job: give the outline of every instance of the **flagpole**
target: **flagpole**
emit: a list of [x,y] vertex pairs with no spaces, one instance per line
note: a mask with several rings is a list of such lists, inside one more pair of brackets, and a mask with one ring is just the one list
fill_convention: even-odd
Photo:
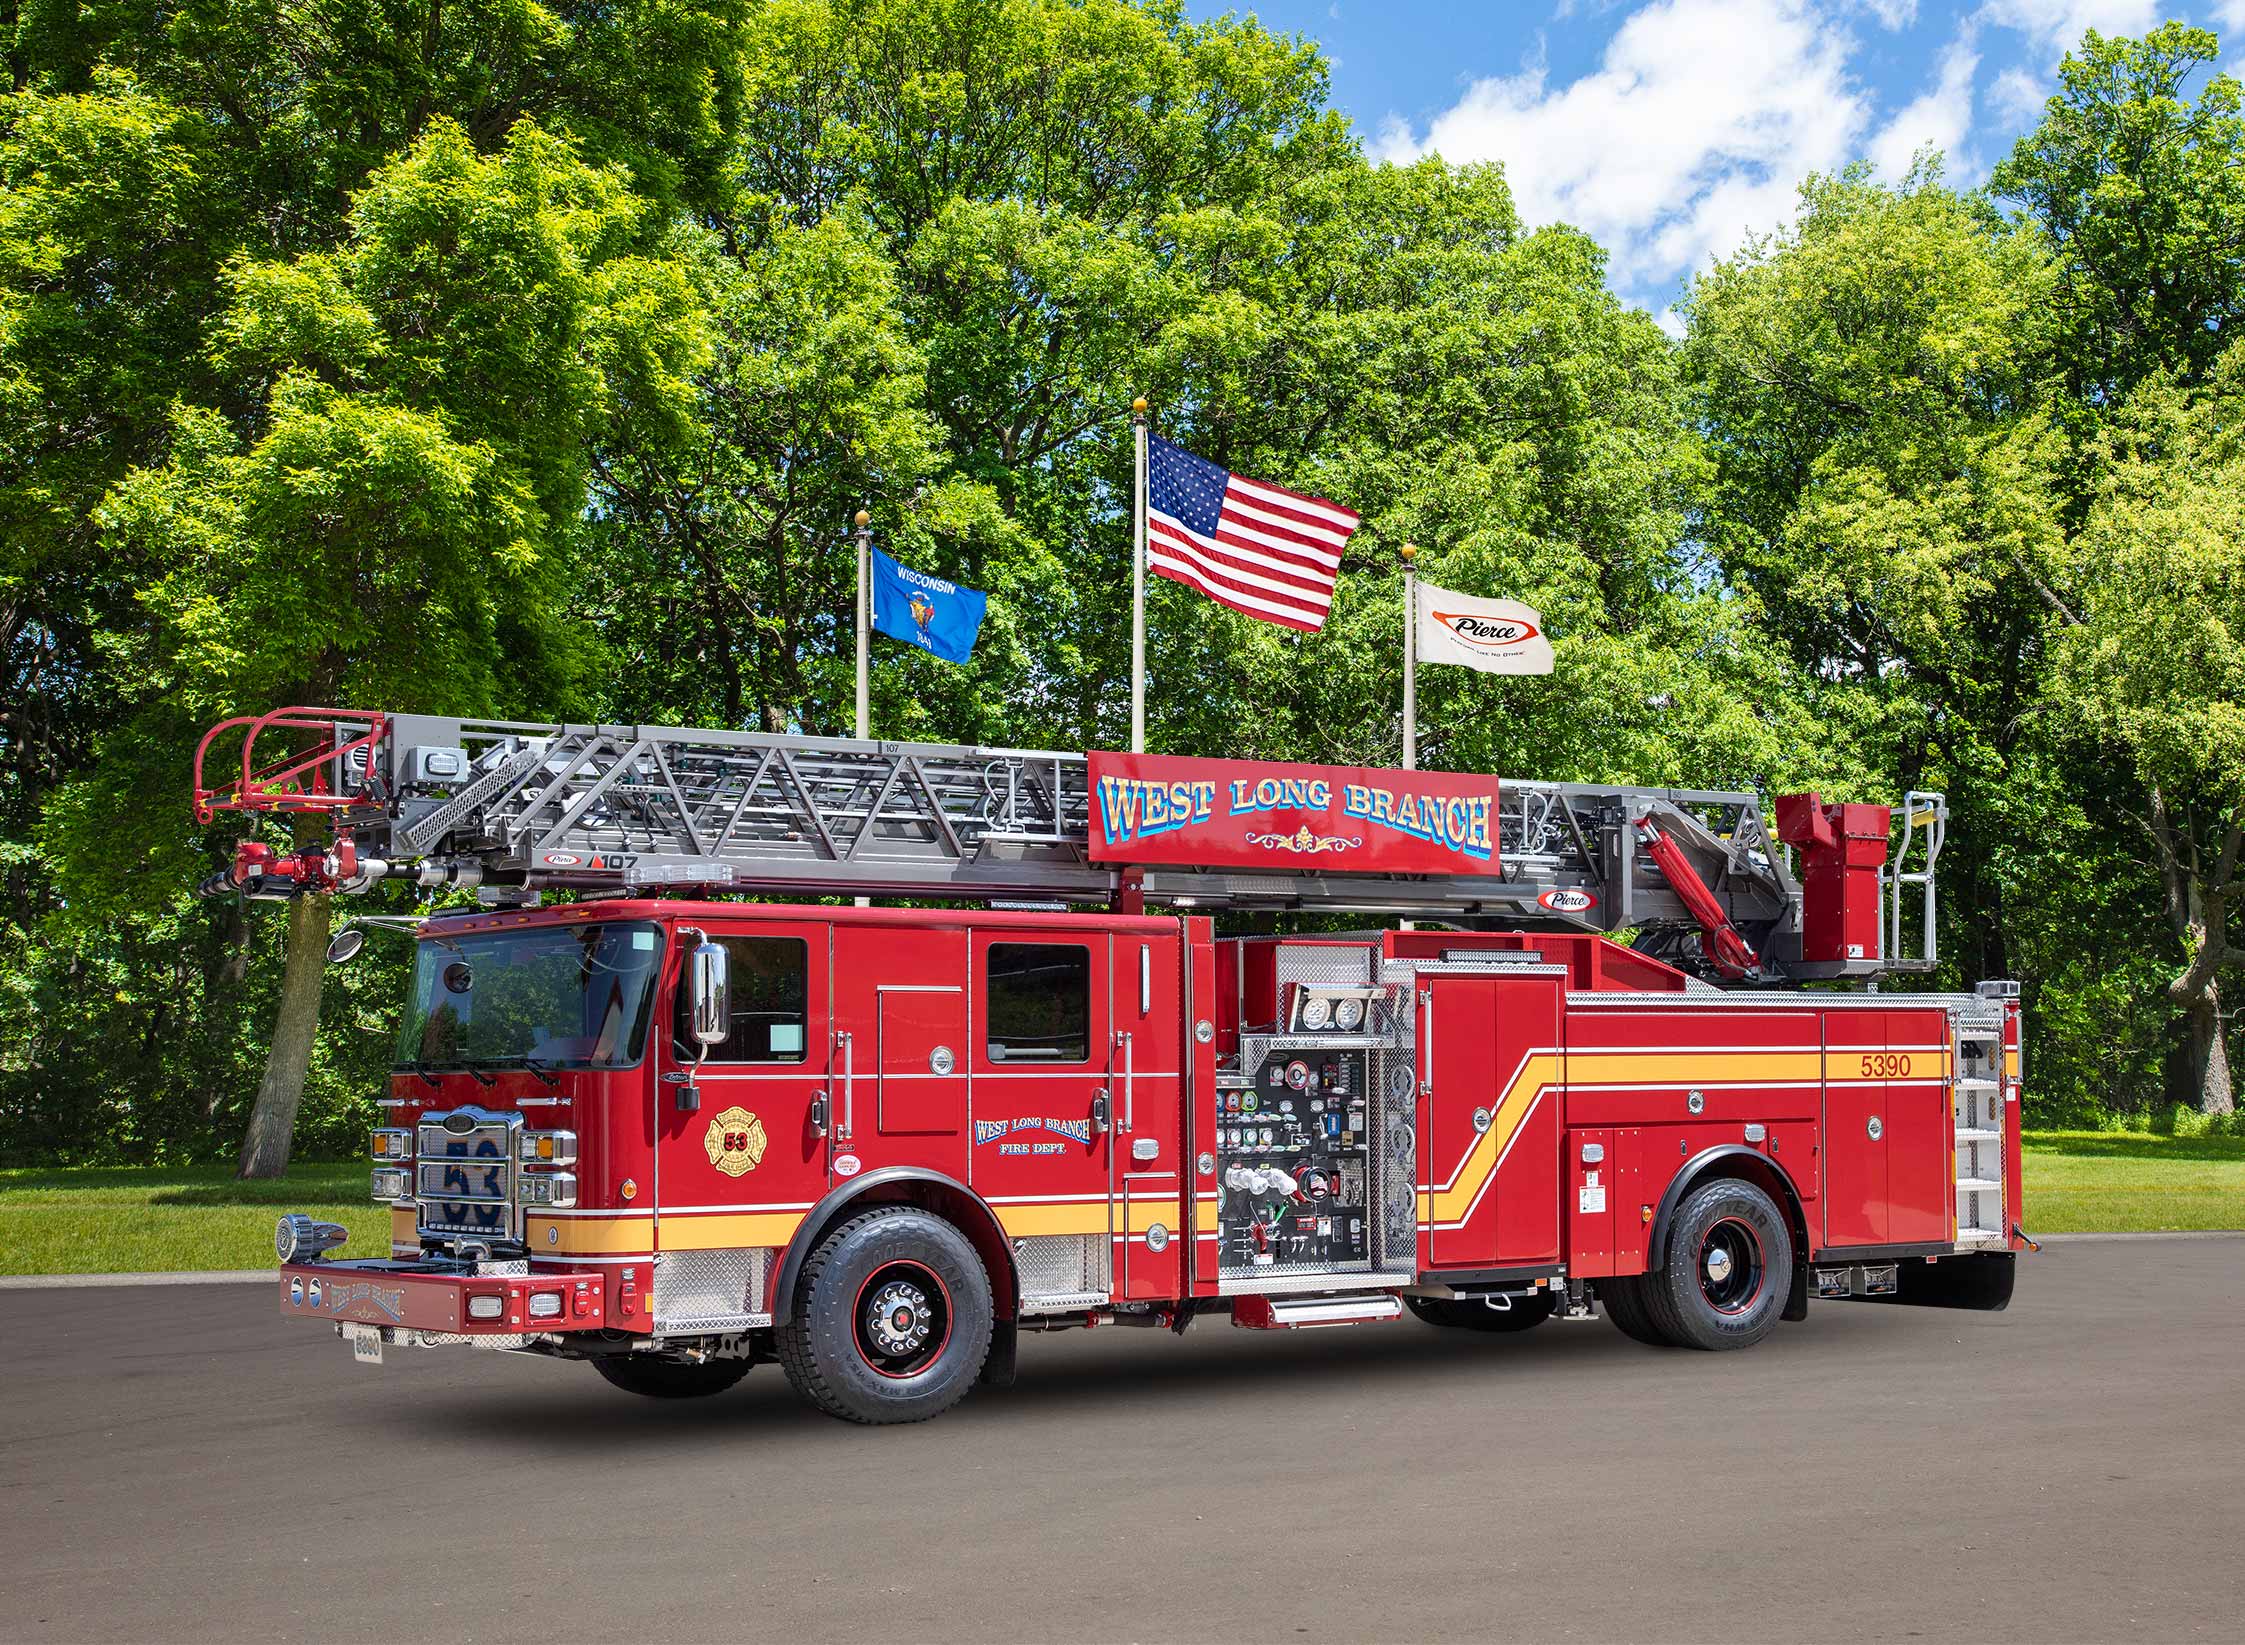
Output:
[[855,513],[856,581],[855,737],[866,741],[870,736],[869,679],[870,593],[869,589],[870,557],[869,513],[862,509]]
[[1418,549],[1406,541],[1400,548],[1404,571],[1403,744],[1403,765],[1405,769],[1417,769],[1416,700],[1417,624],[1414,559]]
[[1134,437],[1134,501],[1132,577],[1133,589],[1131,747],[1134,754],[1146,751],[1145,716],[1146,646],[1145,595],[1148,471],[1147,400],[1140,396],[1132,402]]

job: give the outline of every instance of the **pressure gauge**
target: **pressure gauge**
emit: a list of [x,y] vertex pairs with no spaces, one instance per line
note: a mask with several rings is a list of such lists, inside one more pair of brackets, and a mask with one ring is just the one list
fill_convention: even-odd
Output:
[[1285,1084],[1296,1090],[1305,1089],[1310,1079],[1310,1069],[1306,1062],[1298,1060],[1289,1063],[1285,1070]]
[[1326,1029],[1332,1017],[1332,1002],[1327,996],[1313,994],[1306,998],[1301,1008],[1301,1026],[1307,1030],[1316,1031]]
[[1335,1009],[1335,1022],[1338,1029],[1345,1033],[1354,1032],[1363,1025],[1365,1014],[1365,1002],[1362,998],[1351,996],[1339,1000]]

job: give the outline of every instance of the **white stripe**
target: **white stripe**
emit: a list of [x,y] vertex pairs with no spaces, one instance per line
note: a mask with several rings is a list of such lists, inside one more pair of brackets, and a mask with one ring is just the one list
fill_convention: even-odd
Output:
[[1330,588],[1321,595],[1248,570],[1237,569],[1205,557],[1198,549],[1177,543],[1166,537],[1149,537],[1149,554],[1160,551],[1169,559],[1193,569],[1196,574],[1246,585],[1248,592],[1259,588],[1278,603],[1298,606],[1320,614],[1331,606],[1332,595]]
[[1338,573],[1330,566],[1316,565],[1209,537],[1158,511],[1150,511],[1150,522],[1161,525],[1212,555],[1230,556],[1276,572],[1321,583],[1329,595]]
[[1234,520],[1246,518],[1279,533],[1297,533],[1311,540],[1306,544],[1289,543],[1307,553],[1320,553],[1320,544],[1329,544],[1336,558],[1353,533],[1284,517],[1245,498],[1227,496],[1221,515]]
[[1249,544],[1264,545],[1258,548],[1239,543],[1218,543],[1233,552],[1251,554],[1261,558],[1274,558],[1279,562],[1313,575],[1330,576],[1336,573],[1340,560],[1339,552],[1292,541],[1247,521],[1238,509],[1229,509],[1219,520],[1219,530],[1235,538],[1246,538]]
[[[1161,535],[1187,552],[1196,547],[1212,556],[1229,556],[1272,571],[1323,584],[1329,596],[1336,573],[1265,553],[1260,550],[1226,543],[1193,530],[1170,516],[1152,510],[1149,516],[1150,524],[1165,527]],[[1284,584],[1288,592],[1307,593],[1292,584]],[[1226,569],[1226,574],[1248,576],[1253,573]]]
[[1341,528],[1352,529],[1359,523],[1360,515],[1328,502],[1302,497],[1238,475],[1232,475],[1231,482],[1232,488],[1245,490],[1266,501],[1277,506],[1294,508],[1330,521]]
[[1252,616],[1278,616],[1313,628],[1321,628],[1324,620],[1323,612],[1278,604],[1254,595],[1217,585],[1207,580],[1204,575],[1185,562],[1165,558],[1149,553],[1149,565],[1157,569],[1166,565],[1182,573],[1178,579],[1213,599],[1239,607]]

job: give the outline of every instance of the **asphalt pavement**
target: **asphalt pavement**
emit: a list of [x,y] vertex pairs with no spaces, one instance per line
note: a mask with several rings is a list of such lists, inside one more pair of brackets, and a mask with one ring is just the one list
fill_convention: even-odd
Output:
[[613,1390],[586,1367],[463,1350],[393,1350],[377,1369],[319,1328],[282,1320],[262,1286],[0,1292],[0,1640],[928,1640],[1949,1639],[2004,1641],[2236,1639],[2245,1609],[2245,1239],[2064,1244],[2026,1258],[2015,1304],[2002,1315],[1825,1303],[1751,1352],[1708,1355],[1640,1348],[1600,1321],[1491,1338],[1403,1322],[1333,1331],[1258,1334],[1203,1320],[1184,1336],[1113,1328],[1024,1339],[1021,1380],[920,1427],[855,1429],[798,1406],[774,1366],[714,1400],[660,1405]]

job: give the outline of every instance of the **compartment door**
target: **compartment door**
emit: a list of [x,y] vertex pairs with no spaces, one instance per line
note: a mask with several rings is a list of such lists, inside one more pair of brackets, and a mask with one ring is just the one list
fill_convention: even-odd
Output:
[[1953,1242],[1956,1174],[1949,1069],[1951,1042],[1948,1012],[1936,1007],[1885,1012],[1888,1051],[1885,1065],[1889,1160],[1888,1166],[1889,1240],[1895,1243]]
[[1438,974],[1425,978],[1429,997],[1422,1020],[1421,1213],[1429,1269],[1454,1270],[1555,1262],[1559,1245],[1560,994],[1557,978]]
[[1824,1246],[1836,1248],[1886,1244],[1889,1240],[1888,1109],[1884,1062],[1886,1055],[1886,1012],[1848,1009],[1824,1011]]

